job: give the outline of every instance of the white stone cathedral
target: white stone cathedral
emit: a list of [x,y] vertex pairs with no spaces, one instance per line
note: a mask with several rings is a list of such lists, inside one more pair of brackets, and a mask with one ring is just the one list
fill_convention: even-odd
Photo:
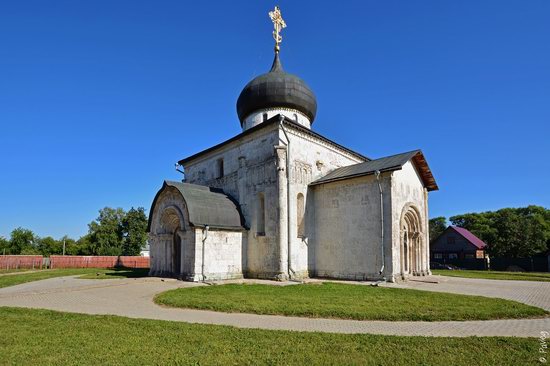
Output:
[[237,101],[237,112],[243,132],[230,139],[179,161],[186,173],[183,182],[165,181],[153,201],[149,218],[149,232],[151,275],[171,276],[190,281],[231,279],[244,277],[282,280],[318,277],[358,280],[378,280],[395,281],[429,274],[428,192],[438,188],[422,152],[418,150],[372,160],[311,130],[317,108],[316,97],[303,80],[284,71],[279,58],[280,28],[274,19],[276,44],[274,61],[270,71],[253,79],[243,89]]

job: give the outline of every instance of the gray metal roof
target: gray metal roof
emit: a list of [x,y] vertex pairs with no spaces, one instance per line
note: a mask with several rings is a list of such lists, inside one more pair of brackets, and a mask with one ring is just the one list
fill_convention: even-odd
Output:
[[284,107],[298,110],[306,115],[313,124],[317,109],[317,105],[316,98],[313,92],[302,79],[283,70],[278,53],[276,53],[271,70],[270,71],[255,78],[244,87],[237,101],[237,111],[241,124],[249,114],[253,112],[261,109],[277,107]]
[[356,164],[335,169],[323,177],[311,183],[310,185],[316,185],[346,179],[373,174],[377,171],[383,172],[387,171],[400,170],[406,162],[412,159],[416,166],[426,187],[430,190],[438,190],[437,186],[421,150],[416,150],[408,152]]
[[[229,196],[219,189],[187,183],[171,181],[165,181],[162,187],[157,194],[152,204],[151,213],[153,212],[157,199],[163,191],[169,187],[176,188],[182,196],[187,206],[190,224],[194,226],[208,226],[213,228],[232,229],[236,229],[240,230],[244,229],[244,219],[240,211],[238,204]],[[150,214],[149,221],[150,226],[152,214]]]

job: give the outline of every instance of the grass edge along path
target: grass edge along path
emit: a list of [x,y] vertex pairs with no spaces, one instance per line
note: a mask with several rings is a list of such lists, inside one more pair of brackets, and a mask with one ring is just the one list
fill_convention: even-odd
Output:
[[225,312],[248,313],[257,314],[364,320],[415,321],[447,321],[511,319],[547,316],[549,313],[540,308],[509,300],[476,296],[406,289],[332,283],[325,282],[321,284],[308,284],[281,286],[250,284],[232,284],[174,289],[157,294],[153,300],[158,304],[173,307],[198,309]]
[[10,329],[0,339],[0,363],[7,364],[120,365],[151,364],[201,365],[242,364],[266,365],[283,364],[332,365],[338,364],[357,365],[467,365],[520,365],[538,364],[538,338],[494,337],[474,337],[458,338],[369,335],[357,335],[234,328],[226,326],[194,324],[156,320],[134,319],[115,316],[74,314],[43,310],[0,307],[0,329]]
[[542,282],[550,282],[550,273],[538,272],[516,272],[494,271],[468,270],[432,270],[432,274],[452,277],[473,278],[482,279],[505,280],[533,281]]
[[144,270],[136,269],[109,269],[87,268],[71,268],[67,269],[54,269],[38,270],[38,271],[0,276],[0,288],[12,286],[25,283],[58,277],[77,275],[81,275],[80,278],[93,279],[120,278],[141,277],[145,276]]

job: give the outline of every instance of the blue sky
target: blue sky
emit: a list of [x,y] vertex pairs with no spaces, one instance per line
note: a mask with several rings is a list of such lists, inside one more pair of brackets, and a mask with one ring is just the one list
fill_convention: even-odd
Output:
[[[252,78],[268,70],[273,58],[270,20],[266,14],[276,4],[268,1],[199,2],[167,1],[20,1],[3,2],[0,6],[0,236],[7,236],[14,227],[23,226],[42,236],[83,235],[101,207],[149,206],[163,179],[179,179],[173,165],[178,160],[227,139],[241,132],[234,105],[243,86]],[[374,158],[419,148],[423,149],[441,190],[430,195],[430,217],[532,204],[550,207],[549,137],[550,133],[550,2],[546,0],[512,1],[351,1],[339,2],[279,1],[287,26],[280,55],[285,69],[302,77],[316,93],[319,107],[314,130],[344,145]]]

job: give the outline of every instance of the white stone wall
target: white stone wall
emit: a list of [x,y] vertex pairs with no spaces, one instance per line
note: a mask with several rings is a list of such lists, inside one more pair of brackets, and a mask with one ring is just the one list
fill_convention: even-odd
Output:
[[[219,150],[190,162],[185,165],[186,182],[220,188],[239,202],[248,230],[243,241],[243,269],[250,277],[272,278],[276,277],[278,273],[277,267],[279,255],[277,243],[278,202],[277,187],[277,171],[274,147],[278,145],[278,126],[273,124],[272,128],[263,129],[225,146]],[[263,192],[265,201],[265,226],[264,235],[258,235],[257,224],[258,194]],[[216,162],[221,158],[224,162],[224,177],[216,178]]]
[[[196,280],[215,280],[243,278],[242,263],[243,233],[239,231],[229,231],[225,230],[209,229],[207,234],[204,228],[195,228],[195,241],[196,245],[195,256],[195,268]],[[204,257],[204,268],[203,265],[203,255]]]
[[[315,275],[323,277],[354,279],[379,279],[383,277],[390,281],[400,280],[403,276],[402,261],[402,233],[400,228],[404,212],[409,209],[414,209],[419,215],[421,231],[419,240],[422,244],[421,257],[417,274],[429,274],[429,258],[427,216],[427,192],[413,164],[408,161],[401,170],[381,174],[384,206],[384,244],[385,258],[383,275],[379,274],[381,262],[380,196],[375,176],[369,176],[345,180],[316,186],[313,190],[314,202],[314,235],[310,240],[312,251]],[[403,277],[411,276],[412,272]]]
[[429,241],[428,214],[427,199],[428,195],[427,191],[424,187],[420,176],[413,163],[410,161],[404,165],[402,169],[394,172],[392,176],[392,229],[393,251],[392,261],[394,274],[399,275],[402,271],[400,253],[401,236],[400,227],[404,209],[412,207],[420,213],[421,237],[424,248],[422,268],[423,274],[429,274]]
[[[402,275],[400,246],[402,238],[400,227],[404,210],[413,207],[418,213],[421,227],[420,238],[423,243],[428,243],[427,210],[427,193],[413,164],[409,162],[400,170],[381,174],[384,203],[384,272],[380,274],[382,259],[380,223],[380,196],[375,176],[361,177],[309,187],[310,183],[337,168],[362,162],[362,158],[323,139],[285,125],[290,145],[283,131],[276,123],[269,128],[261,129],[195,159],[185,164],[186,182],[220,188],[239,202],[248,230],[241,232],[222,231],[211,228],[205,247],[204,273],[207,279],[237,278],[243,276],[261,278],[286,278],[289,268],[291,277],[299,278],[313,275],[325,277],[353,279],[377,279],[398,280]],[[182,271],[192,280],[201,280],[203,271],[202,242],[204,232],[202,228],[188,229],[183,226],[181,235],[191,235],[183,240],[191,244],[191,249],[182,251]],[[170,270],[171,248],[169,244],[173,231],[161,229],[151,240],[152,271],[162,272]],[[305,202],[305,235],[298,238],[297,194],[303,194]],[[265,208],[265,229],[259,230],[259,193],[263,193]],[[179,206],[185,212],[185,204],[175,196],[168,195],[160,207]],[[420,275],[429,273],[429,249],[422,254]],[[219,158],[224,160],[224,177],[217,177]],[[286,157],[289,153],[289,184],[287,185]]]
[[[313,190],[314,200],[314,234],[309,243],[313,246],[314,270],[316,276],[357,280],[374,279],[381,279],[380,271],[382,263],[381,245],[380,200],[379,190],[375,177],[371,175],[315,186]],[[391,256],[391,197],[389,193],[389,185],[390,173],[381,174],[381,183],[385,192],[384,199],[384,218],[387,223],[385,227],[386,269],[383,274],[388,278],[391,274],[388,268]]]
[[293,109],[283,108],[270,108],[256,111],[246,117],[242,125],[243,131],[262,123],[266,120],[280,114],[285,116],[291,120],[307,128],[311,128],[311,123],[308,117],[301,112]]
[[193,271],[195,254],[194,231],[189,225],[188,215],[187,211],[186,204],[181,195],[175,188],[171,187],[167,189],[158,197],[152,212],[151,232],[149,233],[150,255],[150,273],[153,275],[173,275],[173,242],[175,233],[180,236],[181,246],[181,256],[180,267],[178,276],[185,277],[194,276]]
[[[287,127],[286,130],[290,143],[289,147],[290,157],[290,195],[289,218],[291,224],[289,228],[289,236],[291,240],[290,253],[290,266],[295,278],[308,277],[308,271],[315,267],[313,258],[315,245],[315,235],[316,227],[314,223],[314,201],[307,186],[313,181],[324,176],[331,171],[337,168],[362,162],[360,158],[321,140],[297,130]],[[305,238],[298,237],[297,218],[297,204],[298,194],[304,195],[305,203]],[[280,138],[283,143],[287,143],[284,133],[280,130]]]
[[[287,133],[291,141],[290,146],[290,227],[286,218],[287,212],[286,189],[286,157],[278,158],[275,147],[280,146],[280,153],[286,156],[286,138],[278,125],[273,124],[271,128],[262,129],[185,164],[186,182],[221,188],[239,202],[246,224],[249,229],[243,244],[243,271],[248,277],[275,278],[281,275],[281,266],[286,276],[288,265],[288,254],[287,233],[290,229],[291,245],[291,268],[296,277],[307,277],[311,247],[308,243],[309,238],[298,238],[296,223],[296,201],[298,193],[302,193],[306,201],[306,237],[311,230],[313,215],[311,199],[308,195],[308,184],[335,168],[360,162],[360,158],[330,143],[287,126]],[[265,198],[265,229],[262,235],[257,228],[258,220],[258,193],[263,193]],[[217,168],[216,164],[219,159],[224,159],[224,177],[216,178]],[[280,201],[280,191],[280,187],[285,198]],[[282,248],[281,241],[286,243]]]

